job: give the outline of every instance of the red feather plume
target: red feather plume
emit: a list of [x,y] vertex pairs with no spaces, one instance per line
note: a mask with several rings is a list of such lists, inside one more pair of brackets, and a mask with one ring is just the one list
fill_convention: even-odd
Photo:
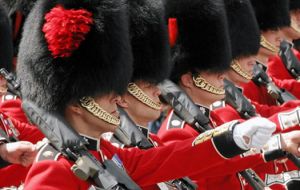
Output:
[[88,11],[84,9],[80,9],[76,10],[72,9],[68,10],[59,5],[51,10],[50,12],[46,14],[45,19],[45,23],[42,30],[45,34],[45,37],[48,44],[48,47],[51,52],[53,57],[55,58],[62,57],[60,58],[70,57],[73,51],[77,49],[85,38],[86,35],[90,30],[93,23],[92,14]]
[[177,19],[175,18],[169,18],[168,21],[169,38],[169,42],[171,47],[174,47],[176,43],[178,36],[178,30]]

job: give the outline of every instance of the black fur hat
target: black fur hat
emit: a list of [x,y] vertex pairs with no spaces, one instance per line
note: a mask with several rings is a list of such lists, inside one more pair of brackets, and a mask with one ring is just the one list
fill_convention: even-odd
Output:
[[287,0],[251,0],[251,2],[255,11],[256,16],[259,26],[262,31],[278,29],[278,28],[283,27],[290,26],[289,7],[289,1]]
[[289,0],[290,4],[289,3],[290,9],[291,10],[295,10],[300,9],[300,0]]
[[5,3],[8,9],[9,16],[15,13],[17,11],[21,11],[23,15],[27,16],[34,5],[34,3],[38,0],[0,0],[1,1]]
[[12,35],[11,27],[8,16],[6,8],[2,5],[4,4],[0,4],[0,69],[3,68],[4,68],[9,71],[11,71],[12,67],[13,52],[13,48]]
[[[20,46],[17,69],[17,75],[21,82],[22,97],[35,102],[41,107],[50,111],[56,110],[63,112],[68,103],[77,101],[84,96],[99,96],[114,92],[121,94],[125,92],[132,73],[132,56],[130,44],[127,11],[125,4],[119,0],[84,1],[78,0],[58,0],[54,1],[44,0],[39,0],[31,11],[25,24],[23,36]],[[79,45],[70,43],[77,40],[80,41]],[[74,48],[74,50],[67,51],[63,49]],[[72,39],[67,37],[77,35]],[[63,36],[61,32],[67,32]],[[81,37],[78,33],[84,33]],[[79,24],[71,25],[75,22]]]
[[260,45],[260,33],[259,29],[251,3],[247,0],[225,0],[226,11],[228,20],[229,30],[231,42],[232,54],[232,58],[234,59],[239,57],[246,56],[256,55],[259,49]]
[[166,0],[166,12],[167,18],[177,18],[178,33],[178,37],[172,51],[172,60],[174,64],[171,76],[171,79],[177,82],[181,75],[190,71],[204,71],[221,72],[229,68],[231,59],[231,51],[225,9],[223,0]]
[[162,81],[168,77],[170,71],[169,52],[169,48],[167,28],[166,23],[164,19],[164,8],[161,0],[128,0],[128,7],[130,19],[130,32],[131,42],[133,53],[134,63],[133,65],[134,69],[133,74],[132,81],[141,80],[147,81],[153,83],[158,83]]

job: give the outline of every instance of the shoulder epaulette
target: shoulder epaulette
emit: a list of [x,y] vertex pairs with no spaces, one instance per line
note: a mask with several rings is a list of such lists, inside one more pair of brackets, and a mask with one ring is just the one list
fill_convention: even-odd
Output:
[[225,101],[221,100],[222,101],[217,101],[212,104],[211,103],[210,110],[212,111],[220,108],[224,108],[226,104],[225,105]]
[[17,99],[17,96],[12,94],[5,94],[7,95],[3,95],[1,98],[1,103],[6,102],[4,101],[15,100]]
[[39,150],[37,155],[36,158],[36,162],[47,160],[57,160],[61,153],[52,146],[47,140],[39,141],[37,145]]
[[185,121],[180,118],[176,113],[173,112],[175,111],[172,111],[168,119],[167,126],[167,131],[168,129],[177,128],[183,128],[185,123]]

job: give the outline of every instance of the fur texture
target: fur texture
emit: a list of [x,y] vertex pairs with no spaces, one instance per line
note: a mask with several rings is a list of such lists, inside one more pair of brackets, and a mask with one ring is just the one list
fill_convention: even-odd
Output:
[[153,83],[158,83],[162,81],[168,77],[170,71],[169,52],[168,37],[166,25],[164,18],[164,9],[161,0],[128,0],[128,7],[130,19],[130,27],[131,43],[133,52],[134,62],[134,69],[132,81],[141,80],[147,81]]
[[[132,56],[131,52],[126,7],[122,1],[116,0],[87,1],[75,0],[55,1],[43,0],[39,0],[30,13],[26,21],[24,29],[23,37],[21,41],[17,69],[17,75],[21,82],[21,89],[23,98],[36,102],[39,106],[49,111],[58,111],[63,112],[68,103],[77,101],[84,96],[99,96],[114,92],[120,94],[124,92],[131,77],[132,71]],[[79,48],[75,50],[71,56],[67,58],[53,58],[47,44],[42,28],[45,21],[44,17],[56,4],[60,4],[67,9],[77,8],[85,9],[92,13],[93,21],[90,32],[85,36],[85,40],[81,42]]]
[[27,16],[37,0],[0,0],[3,2],[7,5],[9,13],[10,16],[18,10],[22,12],[25,16]]
[[300,9],[300,1],[298,0],[289,0],[290,4],[289,3],[290,10],[295,10]]
[[249,0],[226,0],[225,3],[228,21],[229,26],[229,30],[231,42],[232,54],[233,59],[244,56],[256,55],[259,49],[260,45],[260,33],[258,23],[257,23],[253,9]]
[[9,71],[11,71],[12,67],[13,49],[13,44],[11,36],[12,34],[11,28],[9,20],[7,11],[3,4],[0,4],[0,68],[4,68],[8,70]]
[[269,30],[275,30],[282,27],[290,26],[289,7],[289,1],[287,0],[251,0],[251,2],[255,11],[256,16],[260,29],[260,30],[264,31]]
[[166,10],[167,18],[177,18],[178,30],[178,39],[172,51],[172,59],[175,64],[170,78],[176,82],[182,74],[192,71],[204,71],[221,72],[228,69],[231,61],[231,51],[225,9],[223,0],[166,0]]

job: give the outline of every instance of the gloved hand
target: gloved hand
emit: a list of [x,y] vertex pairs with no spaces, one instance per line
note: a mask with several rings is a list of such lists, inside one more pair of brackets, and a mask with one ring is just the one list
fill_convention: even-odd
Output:
[[236,125],[233,131],[233,138],[236,144],[242,149],[247,150],[251,148],[262,148],[267,142],[271,137],[276,128],[276,124],[272,122],[265,118],[257,117],[258,118],[253,118],[246,121],[242,123]]

